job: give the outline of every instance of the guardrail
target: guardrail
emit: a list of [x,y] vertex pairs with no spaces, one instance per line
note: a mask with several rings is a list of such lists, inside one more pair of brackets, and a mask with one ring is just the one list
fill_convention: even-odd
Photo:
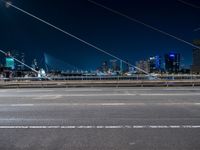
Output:
[[0,88],[57,88],[62,87],[60,88],[75,87],[165,87],[184,86],[190,86],[194,87],[196,86],[200,86],[200,80],[175,80],[171,81],[167,80],[156,80],[152,81],[144,80],[65,80],[61,81],[8,81],[1,81],[0,84]]
[[132,76],[75,76],[57,77],[49,77],[45,78],[31,77],[21,78],[15,77],[11,79],[7,78],[3,78],[2,80],[7,81],[20,81],[29,80],[31,81],[46,80],[62,81],[69,80],[101,80],[99,81],[106,80],[149,80],[147,81],[152,80],[198,80],[200,79],[200,75],[162,75],[154,76],[138,75],[134,75]]

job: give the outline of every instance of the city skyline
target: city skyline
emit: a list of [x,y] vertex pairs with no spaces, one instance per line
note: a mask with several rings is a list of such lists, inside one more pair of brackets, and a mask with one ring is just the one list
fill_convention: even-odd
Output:
[[[137,61],[153,55],[159,55],[163,56],[166,53],[171,51],[180,53],[184,56],[185,64],[188,66],[192,64],[192,47],[156,32],[111,13],[90,3],[86,0],[79,0],[67,2],[61,0],[57,3],[50,1],[45,1],[38,3],[38,1],[30,1],[28,2],[20,0],[22,1],[13,1],[14,4],[68,31],[92,43],[125,60],[129,61],[133,64]],[[91,48],[82,44],[82,43],[64,35],[55,30],[36,21],[22,14],[11,8],[6,8],[1,2],[1,12],[0,16],[1,20],[4,20],[1,25],[1,44],[3,49],[7,50],[14,49],[22,51],[28,54],[27,58],[32,58],[29,56],[34,56],[40,59],[42,54],[46,52],[66,62],[83,69],[94,69],[99,63],[111,58]],[[136,17],[144,22],[163,30],[164,30],[191,42],[199,37],[199,32],[193,32],[195,28],[199,27],[200,23],[198,19],[199,9],[197,9],[184,5],[178,1],[167,1],[161,2],[157,1],[149,2],[144,1],[138,2],[125,1],[127,2],[99,1],[95,1],[121,11],[130,16]],[[198,1],[189,1],[198,6]],[[144,3],[148,3],[148,5],[143,6]],[[159,9],[160,14],[156,14]]]
[[[123,60],[120,61],[116,59],[104,60],[103,62],[99,62],[95,69],[91,70],[83,70],[56,58],[46,53],[44,55],[44,59],[43,57],[39,64],[38,61],[35,57],[31,60],[31,64],[27,64],[26,61],[26,54],[22,52],[21,54],[19,51],[8,51],[4,57],[0,57],[1,62],[0,63],[0,67],[4,68],[5,70],[18,71],[28,71],[34,70],[34,72],[42,69],[46,71],[47,72],[67,72],[71,73],[75,72],[79,73],[83,72],[96,73],[105,73],[105,75],[115,75],[119,74],[124,75],[128,73],[129,74],[135,74],[140,73],[144,74],[157,73],[161,74],[168,73],[170,74],[175,73],[175,74],[180,73],[189,73],[192,68],[192,66],[188,68],[184,66],[184,62],[181,58],[181,54],[179,53],[173,52],[169,52],[167,53],[163,56],[155,55],[151,55],[150,57],[134,62],[134,68],[133,66],[129,64],[128,60],[126,60],[127,64],[122,61]],[[193,63],[194,64],[199,68],[199,63],[195,63],[200,60],[198,60],[199,54],[192,57],[197,60],[197,61]],[[198,73],[199,71],[197,71],[192,73]],[[18,62],[23,62],[21,63]]]

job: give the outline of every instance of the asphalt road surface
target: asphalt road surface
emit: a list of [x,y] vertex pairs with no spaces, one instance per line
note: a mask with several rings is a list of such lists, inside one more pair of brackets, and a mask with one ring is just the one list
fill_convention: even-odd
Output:
[[0,150],[66,150],[200,150],[200,88],[192,88],[187,87],[183,88],[71,88],[49,89],[0,89]]

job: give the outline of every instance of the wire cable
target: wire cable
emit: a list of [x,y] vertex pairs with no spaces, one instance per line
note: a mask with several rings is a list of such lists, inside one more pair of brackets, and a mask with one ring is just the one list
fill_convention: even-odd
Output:
[[200,9],[200,6],[198,6],[194,4],[187,2],[183,0],[176,0],[183,4],[197,9]]
[[96,46],[78,37],[60,28],[42,19],[24,10],[14,5],[9,2],[7,2],[3,0],[1,0],[5,3],[11,7],[12,7],[21,12],[22,12],[27,15],[33,18],[34,18],[39,21],[59,31],[79,41],[99,51],[107,55],[112,57],[113,58],[123,62],[124,63],[132,67],[133,67],[138,70],[148,75],[150,75],[149,73],[142,69],[137,67],[122,59],[110,53],[105,50],[103,50],[103,49]]
[[113,13],[121,16],[129,20],[144,26],[160,33],[164,35],[168,36],[177,40],[188,45],[192,46],[192,47],[200,49],[200,47],[193,44],[187,41],[180,38],[169,33],[157,28],[143,22],[127,15],[118,11],[113,9],[101,4],[96,2],[92,0],[86,0],[89,2],[95,5],[105,9]]

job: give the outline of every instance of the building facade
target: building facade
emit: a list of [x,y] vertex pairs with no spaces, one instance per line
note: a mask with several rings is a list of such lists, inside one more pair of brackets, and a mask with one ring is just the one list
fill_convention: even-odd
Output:
[[137,62],[136,63],[136,67],[140,69],[141,69],[141,70],[137,70],[137,73],[145,73],[141,71],[142,69],[144,71],[148,73],[150,72],[150,65],[148,60],[141,60]]
[[10,57],[6,57],[6,62],[5,67],[10,69],[13,70],[15,69],[15,63],[14,59]]
[[[198,49],[199,48],[195,48],[194,50],[193,48],[192,56],[192,60],[193,60],[191,68],[191,73],[198,74],[200,74],[200,48]],[[196,40],[192,42],[194,43],[193,44],[200,47],[200,40]]]
[[168,73],[178,73],[180,69],[180,54],[178,53],[167,53],[169,54],[165,54],[164,58],[165,56],[165,71]]
[[161,57],[159,56],[152,56],[154,57],[150,57],[149,60],[150,73],[157,73],[161,72]]

